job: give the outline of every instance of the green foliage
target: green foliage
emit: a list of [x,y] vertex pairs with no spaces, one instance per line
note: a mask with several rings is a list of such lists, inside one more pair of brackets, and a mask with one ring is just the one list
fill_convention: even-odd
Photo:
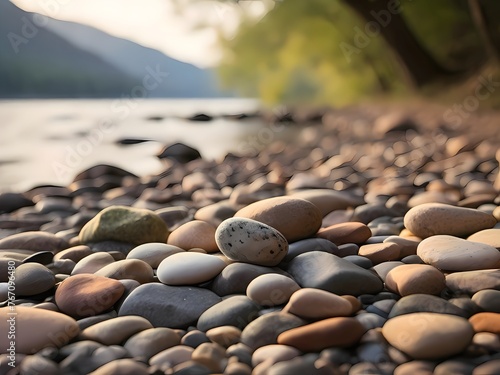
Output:
[[[256,96],[271,104],[282,103],[303,103],[343,105],[366,99],[408,95],[414,91],[407,85],[405,72],[381,34],[376,35],[368,33],[366,20],[362,19],[345,3],[349,0],[283,0],[257,24],[246,23],[242,24],[235,38],[222,41],[225,49],[225,60],[219,71],[225,86],[239,88],[244,95]],[[469,14],[466,0],[400,0],[402,14],[409,28],[427,51],[444,67],[452,71],[460,71],[479,66],[485,59],[484,47]],[[363,47],[355,41],[362,37]],[[441,82],[438,90],[446,90]]]

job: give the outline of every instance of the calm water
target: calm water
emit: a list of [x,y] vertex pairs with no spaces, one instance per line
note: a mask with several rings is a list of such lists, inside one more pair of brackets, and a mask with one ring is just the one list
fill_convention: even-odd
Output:
[[[230,151],[238,152],[248,148],[265,125],[259,120],[234,121],[218,117],[210,122],[191,122],[181,118],[200,112],[212,115],[232,114],[256,111],[259,107],[258,101],[241,99],[191,100],[149,99],[138,102],[107,100],[28,100],[0,101],[0,191],[22,191],[38,184],[68,184],[78,172],[97,163],[106,163],[119,166],[139,175],[158,173],[162,168],[160,161],[154,156],[164,145],[180,141],[198,149],[205,159],[218,159]],[[138,138],[155,140],[147,143],[124,146],[115,143],[121,138]],[[272,138],[277,139],[287,132],[267,132],[260,142],[261,147]],[[149,120],[150,115],[164,118],[158,121]]]

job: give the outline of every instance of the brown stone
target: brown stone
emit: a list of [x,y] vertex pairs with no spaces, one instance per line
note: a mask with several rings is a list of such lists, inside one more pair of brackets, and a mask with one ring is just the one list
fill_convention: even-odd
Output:
[[335,317],[348,316],[352,313],[352,304],[344,298],[332,293],[323,290],[311,288],[304,288],[293,293],[288,304],[284,307],[283,312],[287,312],[304,319],[312,319],[317,320]]
[[95,272],[95,275],[102,276],[118,280],[127,279],[132,279],[137,281],[142,284],[153,281],[154,275],[153,270],[150,265],[143,261],[136,259],[124,259],[110,264],[100,269],[99,271]]
[[359,250],[358,255],[363,256],[371,260],[374,265],[385,262],[400,259],[400,248],[398,244],[389,242],[387,243],[382,243],[370,244],[361,246]]
[[167,242],[169,244],[187,250],[194,248],[201,248],[209,253],[219,251],[218,247],[215,241],[215,231],[216,229],[213,225],[201,220],[193,220],[182,225],[173,231],[170,235]]
[[329,240],[337,245],[349,243],[363,244],[370,238],[372,234],[370,228],[363,223],[355,222],[349,222],[347,223],[336,224],[325,228],[323,228],[318,231],[317,236]]
[[317,232],[321,225],[322,219],[322,215],[319,209],[312,203],[303,199],[293,198],[281,196],[262,200],[249,205],[236,212],[235,217],[241,217],[256,220],[264,223],[274,228],[284,235],[288,242],[292,242],[313,236]]
[[399,266],[391,270],[387,275],[385,282],[388,289],[402,296],[405,296],[413,294],[426,294],[439,295],[446,286],[445,277],[442,272],[431,266],[418,264],[408,264]]
[[11,341],[6,333],[11,332],[11,326],[8,320],[13,317],[10,313],[15,312],[15,332],[16,344],[15,349],[18,354],[33,354],[46,347],[62,347],[79,334],[80,330],[75,320],[67,315],[47,310],[21,306],[16,306],[14,311],[8,307],[0,308],[0,341],[0,350],[3,354],[7,352]]
[[145,318],[138,316],[120,316],[92,325],[81,332],[81,339],[95,341],[107,345],[118,345],[122,344],[133,335],[142,331],[153,328],[150,322]]
[[469,320],[472,325],[476,333],[477,332],[487,332],[494,333],[500,336],[500,313],[484,312],[473,315]]
[[343,317],[337,317],[319,321],[311,324],[286,331],[279,335],[277,340],[279,344],[292,346],[304,352],[318,352],[326,348],[333,347],[339,347],[346,348],[355,345],[360,339],[365,332],[365,328],[355,318]]
[[119,281],[104,277],[88,274],[82,274],[69,277],[58,286],[55,296],[55,300],[58,307],[64,313],[77,319],[92,316],[98,315],[111,309],[125,291],[125,287]]

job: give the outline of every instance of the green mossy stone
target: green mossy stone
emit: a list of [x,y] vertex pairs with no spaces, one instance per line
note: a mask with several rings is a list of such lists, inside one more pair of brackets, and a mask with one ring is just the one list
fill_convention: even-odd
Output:
[[137,245],[152,242],[161,242],[165,243],[169,234],[168,228],[162,219],[156,214],[150,210],[121,206],[111,206],[101,211],[82,228],[79,235],[81,243],[88,243],[113,240],[130,243]]

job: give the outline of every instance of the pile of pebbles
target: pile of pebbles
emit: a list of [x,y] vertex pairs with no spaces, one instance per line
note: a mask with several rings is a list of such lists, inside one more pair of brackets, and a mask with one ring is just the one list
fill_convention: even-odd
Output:
[[114,166],[98,165],[79,173],[69,186],[40,186],[23,193],[0,193],[0,353],[0,374],[179,374],[254,374],[258,375],[371,374],[475,374],[500,374],[500,210],[499,143],[493,138],[472,141],[470,136],[438,128],[430,130],[414,122],[384,118],[376,123],[358,121],[345,126],[330,119],[321,127],[304,127],[296,143],[276,141],[254,156],[229,154],[221,161],[204,161],[194,149],[178,144],[161,152],[166,171],[156,176],[140,177]]

